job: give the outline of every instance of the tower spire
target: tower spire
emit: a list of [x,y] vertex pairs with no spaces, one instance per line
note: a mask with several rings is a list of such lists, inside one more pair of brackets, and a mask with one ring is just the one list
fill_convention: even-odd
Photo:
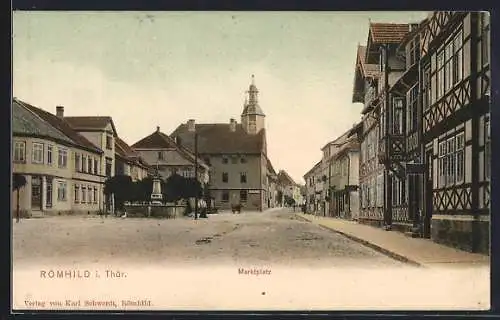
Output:
[[253,73],[251,77],[252,81],[251,79],[251,84],[255,86],[255,77]]

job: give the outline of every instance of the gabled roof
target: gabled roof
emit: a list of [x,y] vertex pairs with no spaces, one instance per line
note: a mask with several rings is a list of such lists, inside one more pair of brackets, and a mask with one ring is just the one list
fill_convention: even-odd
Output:
[[278,180],[281,185],[296,185],[295,181],[294,181],[288,173],[284,170],[280,170],[278,174]]
[[381,73],[378,65],[376,64],[370,64],[366,63],[366,46],[364,46],[358,45],[357,56],[357,60],[360,66],[361,66],[362,76],[365,77],[369,77],[376,78],[380,77]]
[[[196,158],[192,152],[182,145],[177,144],[174,139],[163,133],[158,128],[155,132],[135,143],[130,147],[135,150],[148,149],[175,149],[183,156],[188,160],[194,163]],[[202,166],[209,167],[203,160],[198,157],[198,163]]]
[[164,134],[158,130],[147,136],[135,143],[130,147],[133,149],[163,149],[176,148],[177,146],[175,140]]
[[32,112],[45,121],[50,125],[62,133],[67,137],[72,140],[75,145],[82,148],[95,152],[100,153],[104,153],[101,149],[95,146],[94,144],[74,130],[65,120],[58,117],[46,111],[19,100],[16,100],[27,109]]
[[270,173],[272,174],[276,174],[276,172],[273,166],[272,165],[271,161],[268,158],[267,160],[267,167]]
[[127,143],[117,136],[115,139],[115,152],[116,154],[124,159],[129,161],[139,166],[146,167],[150,166],[140,157],[140,156],[137,152],[132,149]]
[[303,177],[305,178],[310,175],[314,173],[314,171],[318,169],[321,165],[322,164],[322,160],[321,160],[317,162],[309,171],[305,173]]
[[370,23],[369,30],[369,34],[371,35],[371,39],[372,43],[377,44],[381,44],[398,43],[402,41],[404,37],[409,31],[409,24],[382,23]]
[[74,116],[72,117],[63,117],[74,129],[78,131],[93,130],[101,130],[105,129],[110,122],[114,133],[116,134],[116,130],[112,118],[108,116]]
[[[195,130],[198,136],[198,152],[202,154],[257,154],[266,153],[265,144],[265,129],[263,129],[256,134],[248,134],[241,124],[237,124],[234,133],[230,129],[230,124],[220,123],[212,124],[195,124]],[[179,138],[182,146],[194,153],[194,132],[189,131],[187,124],[182,124],[174,130],[174,132],[169,136]]]
[[366,63],[366,52],[367,48],[366,46],[358,45],[357,51],[355,71],[353,87],[352,103],[360,102],[364,102],[365,81],[363,79],[368,78],[378,79],[381,75],[380,69],[378,64]]
[[65,142],[72,145],[74,142],[61,132],[52,126],[27,108],[26,108],[24,103],[14,98],[12,101],[12,130],[13,134],[29,135],[33,135],[42,137],[46,137]]

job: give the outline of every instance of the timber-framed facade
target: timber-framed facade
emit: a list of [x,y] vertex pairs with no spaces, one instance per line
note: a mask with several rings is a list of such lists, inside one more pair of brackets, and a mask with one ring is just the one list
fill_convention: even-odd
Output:
[[[360,220],[377,220],[388,229],[395,229],[468,251],[487,253],[489,249],[491,147],[490,136],[490,26],[488,13],[472,12],[434,12],[418,24],[409,24],[406,32],[396,25],[370,25],[365,61],[360,61],[359,48],[357,58],[353,102],[364,102],[363,126],[356,131],[361,141],[360,177],[361,199]],[[383,27],[387,30],[398,28],[404,34],[397,44],[386,39],[376,52],[372,50],[374,29]],[[363,63],[377,65],[379,72],[375,77],[365,71],[374,67],[363,67]],[[379,208],[379,202],[372,203],[374,192],[376,198],[382,202],[383,212]],[[377,145],[374,157],[372,149],[373,138]],[[374,96],[369,93],[375,88],[379,90]],[[380,184],[373,181],[374,177],[381,180]],[[392,31],[394,38],[400,33]],[[371,191],[375,184],[377,191]]]

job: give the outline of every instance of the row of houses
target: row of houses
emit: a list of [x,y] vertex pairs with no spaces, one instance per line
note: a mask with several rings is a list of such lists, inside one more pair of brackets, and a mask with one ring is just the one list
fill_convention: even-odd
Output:
[[[209,196],[217,208],[228,209],[234,203],[242,203],[245,208],[251,210],[261,210],[283,205],[283,194],[288,194],[299,202],[298,185],[291,179],[282,179],[283,174],[289,177],[284,170],[276,173],[268,157],[264,114],[258,103],[258,91],[252,78],[241,116],[241,124],[232,118],[228,123],[197,124],[193,118],[180,125],[170,134],[163,133],[159,126],[149,135],[130,145],[120,138],[111,117],[69,117],[64,114],[64,107],[57,106],[55,115],[14,97],[12,104],[13,126],[13,172],[26,176],[27,184],[20,192],[19,205],[24,215],[33,216],[48,214],[85,213],[113,211],[113,199],[107,199],[103,193],[105,180],[115,175],[128,175],[135,181],[157,174],[164,180],[174,173],[187,177],[196,177],[207,188]],[[17,207],[17,196],[13,196],[13,208]]]
[[321,149],[322,153],[322,159],[317,163],[303,176],[306,183],[306,212],[313,213],[325,216],[346,218],[351,219],[357,219],[359,211],[359,161],[360,145],[356,138],[351,135],[349,130],[337,138],[329,142]]
[[[430,238],[437,242],[472,252],[489,253],[491,148],[490,127],[490,20],[488,12],[433,12],[423,21],[413,24],[370,23],[367,44],[358,46],[356,59],[353,102],[363,104],[362,121],[346,134],[359,143],[357,177],[355,182],[358,186],[359,208],[350,216],[361,222],[403,232],[414,237]],[[325,176],[323,160],[305,176],[310,179]],[[327,199],[322,188],[323,193],[318,199]]]

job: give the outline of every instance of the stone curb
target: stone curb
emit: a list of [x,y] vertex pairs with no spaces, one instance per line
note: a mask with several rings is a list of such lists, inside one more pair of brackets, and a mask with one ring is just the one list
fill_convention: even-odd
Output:
[[[389,250],[373,243],[358,237],[346,233],[324,225],[319,222],[318,223],[319,226],[330,231],[337,233],[349,239],[357,242],[368,247],[389,257],[395,260],[415,266],[420,267],[425,267],[420,263],[415,261],[404,256]],[[312,220],[303,217],[296,214],[296,217],[303,221],[312,223]]]

